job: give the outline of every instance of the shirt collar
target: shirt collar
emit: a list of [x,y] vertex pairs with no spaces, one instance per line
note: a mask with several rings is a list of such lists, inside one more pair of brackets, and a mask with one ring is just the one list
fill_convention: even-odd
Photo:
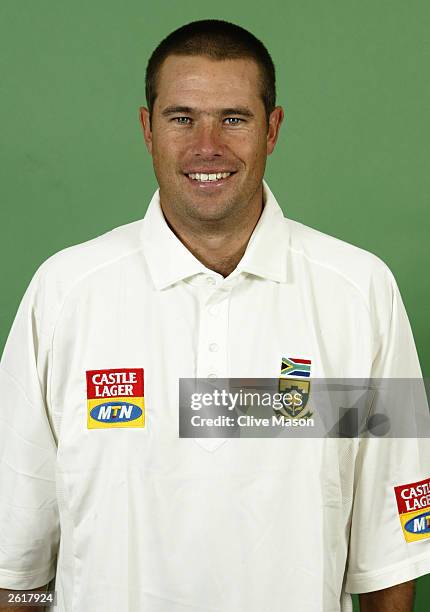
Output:
[[[163,289],[177,282],[201,273],[213,275],[213,271],[206,267],[186,248],[169,227],[166,221],[160,205],[159,190],[157,190],[152,197],[142,224],[142,239],[145,249],[145,255],[154,284],[157,289]],[[288,238],[287,233],[288,229],[287,222],[280,207],[265,181],[263,181],[263,194],[264,208],[259,220],[252,234],[245,252],[233,274],[243,272],[278,282],[286,282],[287,260],[286,253]]]

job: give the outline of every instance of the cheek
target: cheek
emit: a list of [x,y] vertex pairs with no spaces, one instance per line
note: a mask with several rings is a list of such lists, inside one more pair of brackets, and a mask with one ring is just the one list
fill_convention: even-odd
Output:
[[183,136],[173,133],[165,132],[167,133],[162,133],[153,138],[153,156],[159,159],[172,163],[181,159],[182,159],[184,154],[187,149],[187,143]]
[[154,164],[160,164],[167,165],[172,163],[177,156],[175,152],[176,148],[175,143],[170,139],[165,138],[163,135],[158,135],[153,138],[153,150],[152,154],[154,162]]
[[236,143],[234,150],[237,156],[241,158],[246,164],[253,167],[261,165],[266,157],[266,140],[259,135],[255,135],[252,139],[248,138]]

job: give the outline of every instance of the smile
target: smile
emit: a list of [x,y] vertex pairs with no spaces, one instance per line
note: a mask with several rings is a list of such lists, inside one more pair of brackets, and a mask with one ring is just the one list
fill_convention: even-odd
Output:
[[203,182],[213,182],[222,180],[227,178],[233,174],[232,172],[219,172],[215,173],[189,173],[185,175],[192,180]]

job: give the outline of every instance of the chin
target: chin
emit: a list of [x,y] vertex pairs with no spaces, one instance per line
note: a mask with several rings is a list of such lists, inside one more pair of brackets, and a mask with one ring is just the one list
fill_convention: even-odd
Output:
[[196,219],[199,219],[203,221],[216,220],[220,220],[224,218],[230,214],[232,209],[231,205],[227,202],[221,202],[216,205],[204,204],[197,206],[192,204],[187,206],[187,210],[188,214]]

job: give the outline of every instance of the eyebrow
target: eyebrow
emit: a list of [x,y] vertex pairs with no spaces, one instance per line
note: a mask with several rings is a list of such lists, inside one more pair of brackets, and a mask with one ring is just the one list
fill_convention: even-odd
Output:
[[237,107],[225,108],[220,111],[223,116],[228,115],[240,115],[251,118],[254,117],[254,113],[248,108],[246,107],[241,106]]
[[[249,108],[242,106],[237,107],[223,108],[218,111],[218,114],[222,116],[233,115],[239,115],[244,116],[249,118],[253,118],[254,114]],[[191,114],[200,111],[197,111],[191,107],[185,106],[168,106],[160,113],[164,116],[168,116],[180,113]]]
[[191,107],[183,106],[169,106],[164,109],[163,110],[161,114],[164,116],[168,116],[173,114],[182,113],[192,114],[193,110]]

